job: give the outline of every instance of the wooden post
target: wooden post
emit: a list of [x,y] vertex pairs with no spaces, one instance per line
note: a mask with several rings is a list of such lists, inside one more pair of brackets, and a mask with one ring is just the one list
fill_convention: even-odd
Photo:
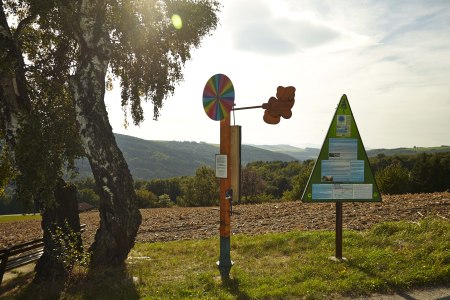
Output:
[[230,115],[228,117],[220,121],[220,154],[227,155],[227,178],[220,178],[220,253],[219,260],[217,263],[221,277],[225,280],[229,279],[229,275],[233,262],[231,261],[230,250],[231,249],[230,242],[230,234],[231,230],[230,217],[230,203],[229,199],[226,199],[226,194],[231,188],[231,165],[230,161],[231,149],[231,136]]
[[231,187],[233,191],[232,199],[234,204],[240,204],[241,196],[240,178],[241,172],[241,126],[236,126],[231,126],[231,157],[230,161],[231,165]]

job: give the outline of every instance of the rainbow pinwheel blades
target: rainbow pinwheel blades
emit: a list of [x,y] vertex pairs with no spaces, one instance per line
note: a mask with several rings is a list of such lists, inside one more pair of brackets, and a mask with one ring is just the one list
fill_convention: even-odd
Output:
[[215,74],[208,80],[205,86],[203,93],[203,106],[205,111],[209,118],[213,120],[218,121],[227,118],[234,105],[235,94],[233,85],[230,79],[226,75],[222,74]]

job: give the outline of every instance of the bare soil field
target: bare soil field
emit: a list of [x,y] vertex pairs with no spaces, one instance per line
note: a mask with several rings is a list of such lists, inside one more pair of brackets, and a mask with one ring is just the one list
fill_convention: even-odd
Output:
[[[334,230],[335,222],[335,203],[303,203],[299,201],[247,205],[237,205],[233,206],[232,225],[232,234],[259,234],[271,232],[285,232],[295,230]],[[343,229],[363,230],[381,222],[402,220],[416,222],[428,216],[442,218],[450,221],[450,192],[443,193],[415,194],[384,196],[382,203],[343,203]],[[150,242],[207,238],[219,235],[219,207],[183,208],[175,207],[173,208],[145,209],[141,210],[143,219],[137,237],[137,242]],[[40,221],[31,220],[18,222],[0,223],[0,249],[19,243],[42,237]],[[93,211],[80,214],[81,222],[86,224],[86,230],[83,235],[85,245],[90,245],[94,239],[94,235],[99,223],[98,212]]]

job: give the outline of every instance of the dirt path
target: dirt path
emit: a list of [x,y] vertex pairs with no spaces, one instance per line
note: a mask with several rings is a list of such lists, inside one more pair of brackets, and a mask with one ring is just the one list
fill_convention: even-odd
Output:
[[[232,217],[232,234],[258,234],[270,232],[284,232],[294,230],[333,230],[335,225],[335,203],[321,203],[307,204],[297,201],[251,205],[242,205],[234,206],[234,213]],[[343,203],[343,229],[362,230],[368,228],[379,222],[404,220],[417,221],[428,216],[436,216],[450,221],[450,192],[442,193],[396,195],[392,196],[383,196],[383,203]],[[151,209],[142,210],[143,221],[138,233],[137,242],[145,242],[196,239],[218,236],[219,220],[219,207],[185,208],[177,208]],[[0,249],[21,242],[42,236],[39,221],[24,221],[20,222],[0,223]],[[80,214],[81,222],[86,224],[86,231],[83,235],[86,245],[91,245],[99,220],[97,211]]]

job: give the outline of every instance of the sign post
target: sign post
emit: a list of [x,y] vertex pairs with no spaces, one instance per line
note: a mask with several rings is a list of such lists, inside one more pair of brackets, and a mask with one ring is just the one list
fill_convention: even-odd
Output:
[[225,74],[216,74],[209,79],[206,84],[203,93],[203,106],[206,114],[213,120],[220,121],[220,154],[216,156],[216,167],[215,169],[216,177],[220,178],[220,247],[219,260],[217,263],[222,280],[229,280],[229,274],[233,264],[230,253],[230,243],[232,204],[233,198],[239,202],[240,196],[240,182],[241,126],[231,126],[230,117],[231,110],[261,108],[265,109],[264,121],[269,124],[278,124],[281,117],[288,119],[292,116],[291,110],[295,102],[295,88],[291,86],[287,87],[278,87],[276,97],[271,97],[268,102],[260,106],[256,106],[240,108],[234,108],[234,88],[230,79]]
[[[217,263],[222,279],[228,279],[231,268],[233,264],[231,260],[230,249],[231,249],[230,242],[231,222],[231,209],[229,196],[231,188],[231,172],[230,163],[227,162],[227,178],[220,178],[220,247],[219,260]],[[220,154],[229,157],[231,152],[230,144],[231,137],[230,118],[228,117],[220,121]]]
[[343,259],[342,254],[342,219],[343,213],[342,202],[336,202],[336,226],[335,230],[336,230],[335,242],[336,246],[335,251],[335,257],[338,261]]
[[370,166],[368,158],[364,147],[354,118],[346,95],[344,94],[341,98],[335,113],[321,149],[319,155],[309,179],[301,200],[308,203],[321,202],[336,202],[336,247],[335,260],[343,260],[342,253],[342,220],[343,210],[342,206],[343,202],[381,202],[381,195],[379,191]]
[[230,162],[231,148],[231,138],[230,113],[234,105],[234,99],[235,95],[233,85],[230,79],[224,74],[216,74],[209,79],[206,84],[203,93],[203,106],[206,113],[212,120],[220,121],[220,155],[216,155],[216,177],[220,177],[220,247],[219,260],[217,263],[220,274],[223,280],[229,279],[229,274],[233,264],[230,253],[230,238],[231,226],[230,222],[231,212],[231,196],[233,193],[231,189],[231,166]]

